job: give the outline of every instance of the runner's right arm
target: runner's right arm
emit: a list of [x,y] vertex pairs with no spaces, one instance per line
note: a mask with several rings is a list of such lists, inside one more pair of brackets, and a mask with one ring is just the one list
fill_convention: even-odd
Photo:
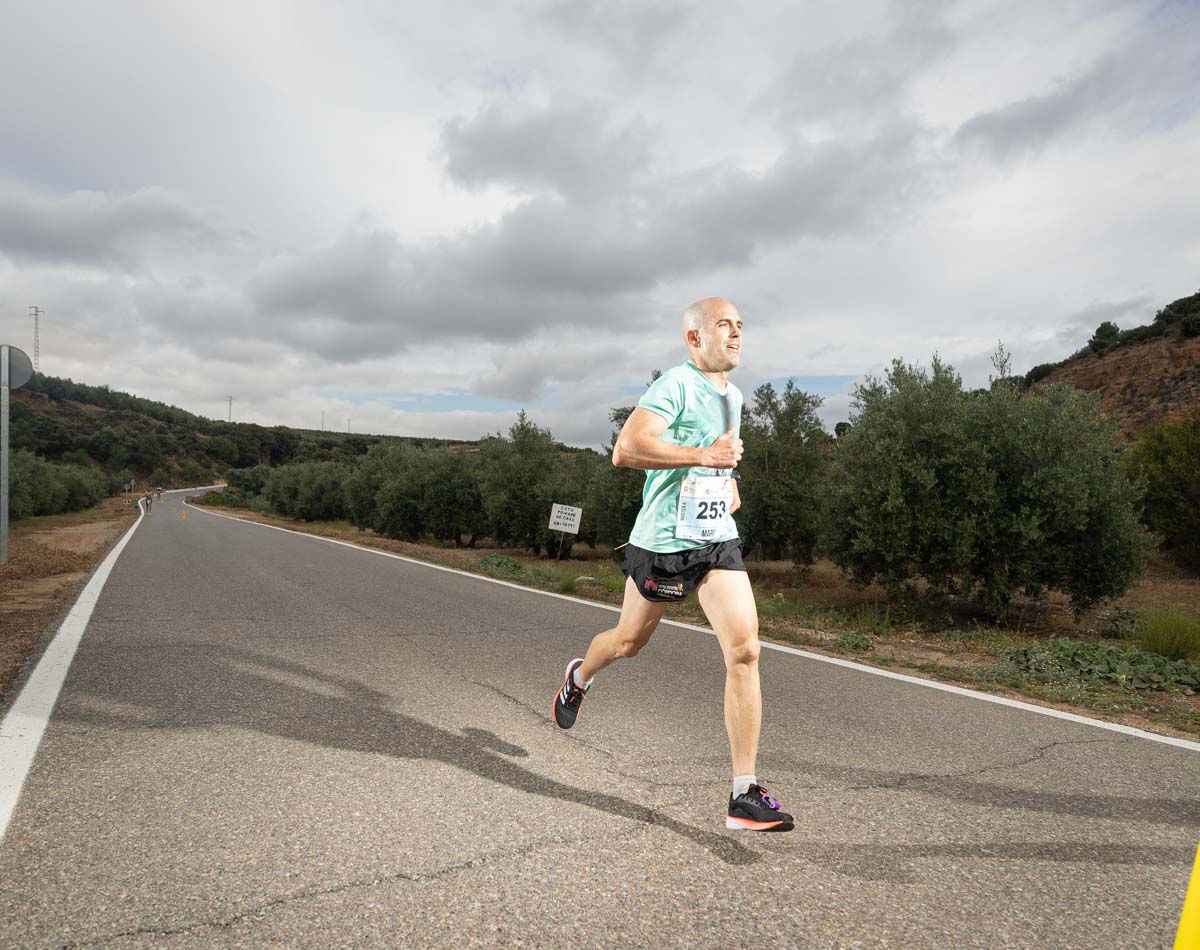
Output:
[[634,409],[622,428],[613,450],[612,461],[615,466],[651,470],[698,467],[728,469],[735,468],[743,453],[743,444],[741,438],[736,438],[731,429],[707,447],[690,447],[671,444],[660,438],[669,425],[668,420],[651,410],[639,407]]

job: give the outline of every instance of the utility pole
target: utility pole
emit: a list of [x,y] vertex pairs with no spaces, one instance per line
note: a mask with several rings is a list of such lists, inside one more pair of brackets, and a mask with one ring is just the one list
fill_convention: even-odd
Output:
[[33,365],[35,374],[40,372],[40,356],[39,331],[40,315],[44,314],[45,310],[36,306],[29,307],[30,315],[34,321],[34,334]]
[[350,432],[350,419],[351,418],[347,417],[346,424],[347,428],[346,430],[349,435]]
[[227,395],[228,407],[228,416],[227,421],[231,422],[232,414],[232,403],[235,398],[231,395]]
[[321,431],[325,431],[325,413],[322,409],[321,416]]

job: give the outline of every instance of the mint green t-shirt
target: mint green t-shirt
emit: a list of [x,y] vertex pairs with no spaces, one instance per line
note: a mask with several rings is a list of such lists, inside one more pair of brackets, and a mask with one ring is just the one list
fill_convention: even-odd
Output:
[[[665,372],[650,387],[637,405],[663,417],[669,425],[660,438],[672,444],[691,447],[706,447],[730,429],[739,434],[743,397],[737,387],[728,382],[724,394],[689,360]],[[700,475],[719,474],[716,470],[700,467],[647,471],[642,505],[630,538],[630,544],[659,553],[693,549],[737,538],[738,532],[731,516],[728,520],[729,529],[715,538],[702,541],[676,537],[675,530],[681,483],[689,473]]]

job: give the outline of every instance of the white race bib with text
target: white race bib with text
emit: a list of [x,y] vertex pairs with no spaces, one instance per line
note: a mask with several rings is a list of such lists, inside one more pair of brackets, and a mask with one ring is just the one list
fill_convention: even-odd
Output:
[[676,537],[687,540],[712,541],[728,532],[733,500],[733,478],[727,475],[711,476],[690,474],[682,481],[675,530]]

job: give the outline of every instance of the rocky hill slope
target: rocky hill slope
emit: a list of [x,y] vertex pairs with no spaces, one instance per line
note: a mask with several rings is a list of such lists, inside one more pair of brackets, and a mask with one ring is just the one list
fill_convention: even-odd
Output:
[[1182,419],[1200,407],[1200,293],[1177,300],[1160,310],[1151,324],[1122,331],[1109,321],[1100,325],[1086,347],[1060,363],[1035,366],[1026,377],[1026,384],[1040,388],[1053,383],[1067,383],[1078,389],[1099,394],[1101,411],[1117,420],[1124,437],[1135,440],[1154,426]]
[[1088,356],[1071,362],[1047,376],[1039,383],[1039,387],[1056,382],[1065,382],[1078,389],[1099,393],[1102,412],[1117,419],[1124,437],[1135,439],[1151,428],[1162,423],[1179,421],[1200,406],[1200,337],[1190,338],[1169,336],[1099,355]]

